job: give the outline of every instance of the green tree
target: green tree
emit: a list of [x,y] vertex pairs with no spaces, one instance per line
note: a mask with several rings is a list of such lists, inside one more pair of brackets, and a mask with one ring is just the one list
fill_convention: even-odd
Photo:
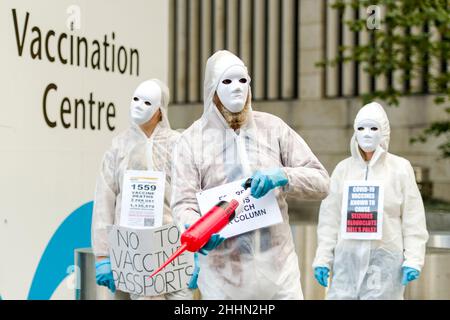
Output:
[[[386,76],[391,78],[395,71],[401,71],[401,79],[393,79],[402,83],[407,83],[414,79],[423,79],[422,83],[427,84],[422,89],[422,93],[429,93],[435,95],[434,103],[440,107],[444,107],[447,114],[450,114],[450,107],[446,106],[450,101],[450,73],[446,72],[450,56],[450,1],[442,0],[338,0],[331,4],[333,8],[341,13],[347,8],[357,9],[361,7],[366,8],[375,5],[383,9],[384,14],[379,21],[381,28],[368,28],[367,16],[363,16],[358,20],[344,21],[351,31],[360,32],[366,29],[372,35],[369,43],[356,46],[343,46],[339,48],[337,56],[330,60],[320,63],[321,66],[334,65],[341,62],[356,61],[362,64],[366,73],[374,77]],[[431,137],[445,136],[444,142],[439,147],[441,156],[445,158],[450,157],[450,123],[448,118],[430,124],[420,135],[411,139],[412,143],[419,141],[424,142]],[[412,94],[411,87],[407,86],[400,91],[391,85],[384,90],[377,90],[361,96],[364,103],[377,98],[381,99],[392,105],[398,105],[400,97]],[[431,61],[439,61],[440,72],[430,72]],[[419,33],[410,32],[415,29],[420,29]]]

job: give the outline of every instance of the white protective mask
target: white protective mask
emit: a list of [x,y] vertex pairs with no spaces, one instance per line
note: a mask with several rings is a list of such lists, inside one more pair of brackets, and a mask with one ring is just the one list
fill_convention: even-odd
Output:
[[233,66],[228,69],[224,73],[219,81],[217,89],[217,93],[222,103],[227,109],[229,111],[233,113],[237,113],[243,110],[244,107],[247,100],[249,89],[249,79],[248,75],[246,71],[243,67],[239,66]]
[[130,112],[130,116],[133,122],[138,125],[142,125],[151,119],[155,113],[161,106],[161,90],[159,86],[153,81],[147,80],[140,84],[137,88],[134,93],[131,101]]
[[376,150],[381,141],[382,136],[380,126],[376,121],[370,120],[363,120],[357,124],[356,131],[356,139],[361,149],[366,152],[372,152]]

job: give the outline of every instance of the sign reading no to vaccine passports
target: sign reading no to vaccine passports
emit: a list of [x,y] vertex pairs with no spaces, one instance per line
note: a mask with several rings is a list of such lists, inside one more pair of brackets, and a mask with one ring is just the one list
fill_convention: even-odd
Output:
[[[250,196],[244,199],[243,208],[242,212],[233,219],[220,233],[221,236],[227,238],[241,234],[250,231],[280,223],[283,221],[279,207],[274,192],[272,190],[259,200]],[[229,201],[233,200],[233,195],[239,196],[244,190],[242,186],[246,179],[240,180],[213,188],[197,193],[197,198],[200,210],[202,215],[206,214],[216,203],[222,200]]]
[[378,240],[382,238],[383,205],[384,191],[381,182],[377,181],[345,181],[344,185],[342,206],[341,219],[341,235],[343,239]]
[[113,226],[109,233],[110,257],[113,276],[117,290],[143,296],[153,296],[178,291],[188,287],[188,283],[192,275],[194,262],[192,253],[186,251],[177,258],[160,272],[151,278],[149,276],[160,266],[181,246],[180,239],[181,233],[175,224],[169,224],[161,227],[144,229],[129,228],[118,226]]
[[180,232],[174,223],[162,226],[163,220],[163,210],[165,186],[165,173],[160,171],[138,170],[128,170],[124,173],[120,226],[113,226],[109,233],[109,240],[111,264],[116,288],[121,291],[143,296],[154,296],[172,292],[187,288],[187,285],[193,270],[193,255],[186,252],[181,255],[154,277],[150,278],[150,274],[166,261],[181,245],[180,240]]

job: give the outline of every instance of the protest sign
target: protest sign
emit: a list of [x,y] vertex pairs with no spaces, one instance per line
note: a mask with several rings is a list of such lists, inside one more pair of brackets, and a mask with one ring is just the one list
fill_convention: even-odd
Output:
[[[221,236],[227,238],[241,234],[246,232],[280,223],[283,221],[279,207],[274,192],[272,190],[259,200],[250,196],[245,198],[243,202],[243,209],[220,233]],[[246,179],[233,182],[213,188],[197,193],[197,198],[201,213],[205,214],[216,204],[221,200],[230,201],[234,198],[237,198],[244,190],[241,185]]]
[[165,185],[165,173],[157,171],[129,170],[125,172],[123,180],[121,213],[120,226],[136,228],[143,227],[161,227],[163,219],[163,212]]
[[343,239],[379,240],[382,236],[383,204],[384,193],[382,184],[378,181],[346,181],[344,184],[341,219],[341,234]]
[[113,275],[116,287],[118,290],[144,296],[152,296],[159,295],[176,291],[186,288],[192,274],[194,265],[192,253],[188,252],[183,253],[158,274],[151,278],[148,277],[161,265],[181,246],[180,239],[181,233],[174,223],[156,228],[138,229],[116,226],[112,226],[109,235],[110,256]]

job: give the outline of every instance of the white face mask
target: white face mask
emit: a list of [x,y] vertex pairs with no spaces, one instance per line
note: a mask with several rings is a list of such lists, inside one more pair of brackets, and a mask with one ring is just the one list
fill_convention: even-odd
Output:
[[217,89],[217,93],[222,103],[230,112],[235,113],[242,111],[244,107],[247,100],[249,89],[249,78],[244,68],[237,66],[233,66],[226,71],[223,75],[219,82]]
[[376,150],[381,141],[381,137],[382,137],[380,128],[379,124],[375,121],[371,120],[364,120],[357,124],[356,139],[361,149],[366,152],[372,152]]
[[142,125],[151,119],[155,113],[161,106],[161,89],[157,84],[152,81],[148,80],[140,84],[135,91],[132,98],[131,103],[130,110],[130,114],[132,121],[138,125]]

